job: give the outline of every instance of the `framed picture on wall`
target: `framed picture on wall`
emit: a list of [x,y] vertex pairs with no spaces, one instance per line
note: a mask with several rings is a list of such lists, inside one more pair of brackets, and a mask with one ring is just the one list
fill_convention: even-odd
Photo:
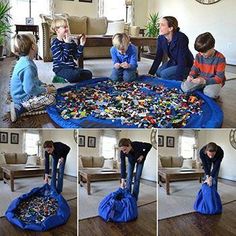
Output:
[[88,136],[88,147],[96,148],[94,147],[96,147],[96,137],[94,137]]
[[92,0],[79,0],[79,2],[83,2],[92,3]]
[[81,147],[85,147],[85,136],[81,135],[79,135],[78,138],[78,146]]
[[19,144],[19,134],[17,133],[11,133],[11,144]]
[[6,132],[0,132],[0,143],[8,143],[8,133]]
[[162,135],[158,135],[158,147],[164,147],[164,136]]
[[166,146],[169,147],[174,147],[175,143],[175,138],[170,136],[167,136],[166,139]]

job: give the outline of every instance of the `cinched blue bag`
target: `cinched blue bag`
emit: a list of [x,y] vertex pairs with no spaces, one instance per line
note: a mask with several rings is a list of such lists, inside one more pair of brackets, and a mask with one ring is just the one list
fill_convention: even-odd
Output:
[[204,214],[218,214],[222,212],[222,206],[221,199],[216,189],[216,185],[208,186],[207,183],[204,183],[201,188],[197,195],[196,200],[194,204],[194,209],[198,212]]
[[132,194],[126,189],[119,188],[117,191],[111,193],[104,198],[99,205],[98,212],[99,212],[99,216],[102,217],[105,221],[122,222],[127,222],[136,219],[138,215],[137,204],[136,200]]
[[61,194],[59,194],[55,191],[47,183],[42,187],[38,187],[33,189],[28,193],[24,194],[12,201],[7,210],[5,214],[6,218],[13,224],[25,230],[41,231],[45,231],[58,226],[66,223],[70,215],[70,209],[66,201]]

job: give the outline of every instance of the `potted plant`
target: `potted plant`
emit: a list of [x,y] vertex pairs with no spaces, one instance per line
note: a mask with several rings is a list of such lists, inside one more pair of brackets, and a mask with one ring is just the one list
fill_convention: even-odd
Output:
[[0,59],[3,58],[3,47],[5,39],[5,37],[8,35],[6,34],[11,32],[11,26],[9,22],[10,17],[9,13],[8,13],[11,8],[9,5],[9,2],[5,3],[4,2],[0,2]]
[[[152,13],[154,14],[150,14],[148,20],[147,24],[145,28],[145,36],[150,37],[155,37],[157,38],[159,34],[160,24],[159,22],[160,18],[158,14],[159,13]],[[148,49],[149,49],[149,53],[154,54],[156,53],[156,46],[149,46]]]

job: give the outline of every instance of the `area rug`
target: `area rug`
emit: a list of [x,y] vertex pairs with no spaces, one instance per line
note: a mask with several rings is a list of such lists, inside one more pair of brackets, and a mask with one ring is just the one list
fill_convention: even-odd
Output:
[[[86,184],[83,188],[79,185],[78,184],[79,198],[79,220],[83,219],[98,216],[98,208],[99,204],[104,197],[108,194],[118,189],[119,187],[119,181],[100,181],[98,182],[92,182],[91,185],[91,195],[87,194]],[[145,184],[140,183],[140,191],[139,195],[138,206],[144,205],[152,202],[156,201],[156,188]]]
[[[166,191],[163,187],[159,187],[158,192],[158,220],[163,219],[184,214],[194,212],[193,206],[195,201],[196,196],[202,185],[197,181],[180,181],[178,182],[174,182],[170,183],[170,195],[166,195]],[[218,191],[221,197],[222,203],[225,204],[232,201],[236,200],[236,188],[232,186],[227,185],[223,183],[218,183]],[[224,205],[223,208],[224,211]]]
[[[44,181],[43,181],[42,177],[34,177],[30,178],[20,178],[15,180],[14,192],[11,192],[10,187],[8,184],[4,184],[3,181],[0,181],[0,192],[1,190],[0,199],[0,217],[4,215],[10,203],[16,198],[25,193],[27,193],[32,189],[36,187],[40,187],[44,185]],[[77,197],[77,193],[76,189],[77,187],[77,183],[64,179],[63,194],[62,192],[63,197],[67,200],[69,200],[73,199]]]

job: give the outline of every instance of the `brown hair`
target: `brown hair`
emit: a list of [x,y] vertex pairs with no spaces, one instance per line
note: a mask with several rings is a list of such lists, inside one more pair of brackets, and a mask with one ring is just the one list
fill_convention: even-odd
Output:
[[43,147],[44,148],[52,148],[53,146],[53,141],[52,140],[48,140],[44,142]]
[[28,55],[33,44],[36,44],[36,40],[33,34],[16,34],[13,38],[14,42],[14,46],[13,50],[15,54],[20,56],[24,56]]
[[131,140],[126,138],[121,138],[123,139],[120,139],[118,146],[120,147],[124,146],[129,147],[127,146],[131,145]]
[[204,53],[211,49],[215,47],[215,40],[211,33],[207,32],[202,34],[201,34],[196,38],[194,46],[195,50],[199,52]]
[[180,29],[178,26],[178,22],[176,18],[172,16],[166,16],[162,18],[165,19],[167,21],[169,29],[171,27],[173,27],[173,31],[174,33],[179,31]]
[[213,142],[211,142],[207,144],[205,151],[214,152],[216,152],[218,148],[217,144]]
[[119,33],[115,34],[112,38],[112,42],[113,46],[117,48],[117,49],[124,48],[127,50],[130,40],[129,36],[125,33]]

